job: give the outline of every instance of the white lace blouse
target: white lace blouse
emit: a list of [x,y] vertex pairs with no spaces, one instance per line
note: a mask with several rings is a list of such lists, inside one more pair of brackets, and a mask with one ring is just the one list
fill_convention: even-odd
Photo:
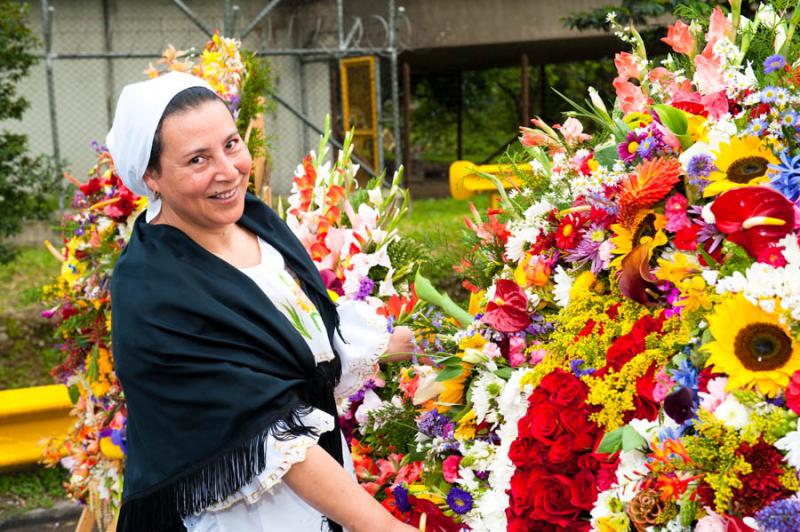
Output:
[[[226,499],[207,508],[198,514],[184,517],[183,522],[189,532],[274,532],[323,531],[326,524],[322,514],[308,504],[283,482],[282,478],[293,464],[303,461],[307,449],[316,444],[318,439],[310,436],[300,436],[284,441],[269,437],[266,442],[266,468],[247,485]],[[346,343],[334,334],[334,346],[340,357],[342,365],[342,376],[335,392],[337,404],[344,405],[348,396],[356,392],[365,380],[376,374],[378,356],[386,350],[389,338],[385,319],[376,313],[379,300],[356,301],[349,300],[338,303],[341,331]],[[317,363],[330,360],[335,356],[321,318],[314,304],[305,294],[293,276],[286,269],[283,258],[277,250],[259,238],[261,260],[259,265],[240,270],[252,279],[306,340]],[[322,410],[315,409],[303,418],[304,425],[316,427],[320,434],[334,429],[334,419]],[[352,459],[343,437],[344,468],[354,475]]]

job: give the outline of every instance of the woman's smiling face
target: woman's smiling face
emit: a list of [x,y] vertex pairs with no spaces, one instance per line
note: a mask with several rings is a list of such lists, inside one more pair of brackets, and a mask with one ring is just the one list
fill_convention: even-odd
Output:
[[237,222],[242,215],[252,160],[250,153],[239,134],[231,113],[220,100],[203,102],[199,106],[167,116],[161,124],[161,152],[158,171],[148,171],[144,178],[150,188],[160,194],[162,199],[162,214],[169,218],[171,223],[197,230],[216,230]]

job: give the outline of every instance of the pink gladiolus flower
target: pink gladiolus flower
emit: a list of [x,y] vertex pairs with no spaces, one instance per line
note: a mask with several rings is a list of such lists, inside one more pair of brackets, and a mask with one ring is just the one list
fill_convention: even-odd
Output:
[[649,100],[642,91],[641,87],[617,77],[613,82],[617,96],[620,102],[620,107],[624,114],[634,112],[646,112],[647,107]]
[[693,79],[701,94],[706,95],[726,90],[720,62],[717,58],[710,58],[703,55],[699,55],[694,58],[696,70]]
[[520,131],[522,135],[520,139],[521,144],[526,147],[547,146],[552,146],[556,144],[554,140],[543,132],[542,131],[525,127],[520,127]]
[[688,199],[680,193],[676,193],[668,199],[665,204],[666,230],[673,232],[677,232],[692,225],[687,214]]
[[453,483],[460,478],[459,471],[459,466],[463,457],[459,455],[449,455],[444,461],[442,465],[442,471],[445,481],[449,483]]
[[627,81],[632,78],[639,80],[641,79],[641,72],[640,67],[635,60],[635,56],[627,52],[620,52],[615,55],[614,62],[618,73],[618,77]]
[[577,144],[591,139],[591,135],[583,133],[583,128],[580,121],[572,117],[570,117],[565,121],[563,125],[555,125],[552,127],[559,129],[564,137],[565,141],[568,146],[573,146]]
[[723,90],[718,92],[706,95],[701,100],[708,114],[713,118],[718,119],[728,113],[729,107],[728,100],[725,91]]
[[727,397],[726,388],[728,381],[728,377],[717,377],[710,380],[707,385],[708,392],[699,392],[699,396],[701,400],[700,407],[708,412],[713,413],[716,409]]
[[695,50],[695,41],[689,26],[679,20],[674,24],[668,27],[668,35],[661,40],[672,47],[675,52],[692,56]]
[[706,46],[701,54],[709,58],[713,53],[713,47],[721,38],[726,37],[730,38],[732,35],[732,25],[718,5],[711,14],[709,29],[705,36],[706,40]]

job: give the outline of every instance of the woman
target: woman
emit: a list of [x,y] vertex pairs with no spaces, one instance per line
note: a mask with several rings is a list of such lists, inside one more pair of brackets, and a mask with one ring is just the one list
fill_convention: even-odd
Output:
[[372,352],[402,353],[411,351],[414,337],[408,328],[397,328],[390,338],[372,309],[352,304],[337,310],[307,252],[274,212],[246,191],[252,160],[227,107],[202,79],[176,72],[124,87],[107,141],[118,174],[130,189],[151,199],[146,213],[138,217],[112,276],[112,333],[116,372],[125,393],[128,411],[126,468],[119,531],[259,531],[352,530],[408,531],[414,529],[396,520],[354,481],[351,460],[337,423],[335,389],[352,388],[360,372],[376,362]]

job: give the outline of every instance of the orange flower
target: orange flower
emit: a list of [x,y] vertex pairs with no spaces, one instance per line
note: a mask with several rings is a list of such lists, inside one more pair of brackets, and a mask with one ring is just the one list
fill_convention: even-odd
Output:
[[695,52],[695,40],[690,30],[690,27],[683,22],[679,20],[674,24],[668,27],[668,35],[661,40],[672,47],[675,52],[692,56]]

